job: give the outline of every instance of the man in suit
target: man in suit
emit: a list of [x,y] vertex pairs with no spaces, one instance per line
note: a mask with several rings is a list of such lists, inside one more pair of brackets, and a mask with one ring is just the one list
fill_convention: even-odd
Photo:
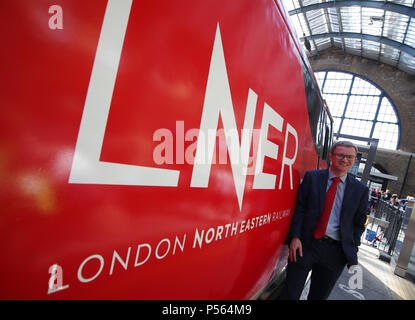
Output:
[[378,200],[382,198],[382,195],[380,187],[376,187],[374,191],[373,189],[370,194],[369,209],[372,210],[372,209],[376,210],[378,205]]
[[345,266],[358,265],[357,252],[366,219],[369,190],[365,185],[347,173],[356,161],[357,148],[353,143],[346,141],[339,141],[332,145],[329,156],[331,163],[330,169],[309,171],[305,175],[299,189],[296,207],[287,240],[289,247],[289,259],[287,270],[286,286],[281,295],[280,299],[299,299],[309,272],[312,271],[310,288],[308,300],[322,300],[328,297]]

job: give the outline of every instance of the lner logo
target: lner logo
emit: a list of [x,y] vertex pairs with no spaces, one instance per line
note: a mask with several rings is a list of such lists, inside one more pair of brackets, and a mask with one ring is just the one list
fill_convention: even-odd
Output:
[[[69,183],[80,184],[128,185],[178,187],[180,171],[153,167],[106,162],[99,160],[101,151],[122,49],[131,9],[132,0],[109,0],[107,5],[88,89],[69,179]],[[240,139],[236,123],[219,24],[217,24],[205,95],[190,186],[197,188],[207,188],[209,180],[216,136],[207,134],[211,130],[218,131],[219,115],[222,120],[231,164],[232,172],[238,203],[241,211],[243,201],[249,156],[253,133],[253,128],[257,102],[257,94],[249,88],[245,117]],[[269,124],[282,133],[284,120],[277,112],[265,102],[263,114],[256,153],[256,159],[253,189],[275,189],[277,176],[263,172],[264,156],[277,159],[279,147],[267,139]],[[291,189],[293,189],[293,178],[292,167],[296,160],[298,148],[298,135],[294,127],[287,123],[286,128],[279,183],[279,189],[282,188],[285,167],[288,167]],[[295,139],[294,153],[290,158],[287,154],[289,135]]]

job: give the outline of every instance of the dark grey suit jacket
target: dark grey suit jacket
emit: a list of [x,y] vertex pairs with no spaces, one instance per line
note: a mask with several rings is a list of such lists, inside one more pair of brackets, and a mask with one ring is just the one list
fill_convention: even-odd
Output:
[[[323,209],[324,202],[328,180],[328,169],[322,170],[307,171],[299,188],[296,207],[287,240],[288,244],[293,237],[299,237],[302,243],[303,250],[311,247],[313,239],[313,234],[318,222]],[[354,265],[358,264],[357,257],[358,246],[360,245],[360,238],[365,228],[364,224],[366,220],[368,203],[368,187],[348,174],[346,181],[346,186],[342,205],[340,221],[340,227],[342,247],[346,257],[348,265]]]

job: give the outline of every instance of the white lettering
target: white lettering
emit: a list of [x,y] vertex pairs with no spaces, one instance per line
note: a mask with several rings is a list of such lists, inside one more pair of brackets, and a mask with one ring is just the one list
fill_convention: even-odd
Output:
[[99,161],[116,78],[118,72],[119,62],[132,4],[132,0],[109,0],[106,9],[91,76],[84,107],[69,179],[69,183],[90,184],[123,185],[168,186],[178,186],[179,172],[180,171],[140,166]]
[[[210,243],[213,239],[215,234],[215,229],[213,228],[212,228],[208,229],[208,230],[205,237],[205,241],[206,243]],[[208,235],[211,234],[210,236]]]
[[193,245],[193,248],[197,247],[196,246],[196,241],[198,242],[199,246],[200,249],[202,246],[203,237],[204,233],[204,231],[203,229],[200,235],[199,232],[197,228],[196,227],[195,234]]
[[122,265],[125,270],[127,270],[129,258],[130,256],[131,247],[129,247],[128,250],[127,254],[126,261],[123,261],[116,251],[114,250],[112,261],[110,269],[110,273],[108,274],[112,275],[114,266],[115,259],[117,259],[121,265]]
[[[153,152],[153,159],[155,163],[159,165],[164,164],[173,164],[173,136],[170,130],[161,128],[155,131],[153,135],[153,141],[163,141],[158,145],[156,146]],[[164,138],[164,141],[161,140]]]
[[218,226],[215,240],[216,242],[218,239],[222,239],[223,226],[219,225],[221,226]]
[[283,118],[267,104],[265,102],[264,108],[261,127],[260,140],[259,145],[260,145],[257,157],[256,168],[259,171],[254,177],[253,189],[274,189],[276,184],[276,176],[272,174],[264,173],[263,170],[264,161],[264,157],[267,156],[274,159],[278,159],[278,151],[279,147],[267,139],[268,135],[268,131],[269,125],[271,125],[281,132],[283,127]]
[[[96,254],[90,256],[83,261],[78,270],[78,280],[81,282],[86,283],[92,281],[99,276],[104,266],[104,258],[100,255]],[[100,263],[100,267],[96,274],[93,276],[89,278],[84,278],[82,274],[82,271],[86,263],[93,259],[98,259]]]
[[237,221],[236,223],[232,223],[231,234],[231,236],[235,235],[237,233],[238,223]]
[[176,121],[176,164],[184,164],[184,121]]
[[[151,254],[151,246],[149,244],[145,243],[137,246],[137,250],[135,262],[134,267],[140,266],[141,265],[145,263],[149,258]],[[138,262],[139,254],[140,256],[140,251],[141,247],[145,247],[148,248],[148,253],[146,258],[142,261]]]
[[48,271],[51,275],[49,280],[48,283],[48,291],[47,293],[49,294],[69,288],[69,285],[63,285],[63,271],[62,267],[56,264],[55,264],[51,266],[50,266]]
[[[171,244],[169,239],[168,238],[164,238],[166,239],[161,240],[158,244],[156,248],[155,254],[157,259],[163,259],[168,253],[170,249]],[[164,241],[165,242],[167,243],[167,247],[166,252],[162,255],[159,254],[159,249],[161,245]]]
[[[296,131],[288,122],[285,137],[283,157],[282,163],[279,187],[280,190],[282,187],[283,178],[284,170],[284,166],[288,166],[289,167],[290,179],[290,188],[293,189],[292,168],[297,156],[298,146],[298,136]],[[289,133],[294,137],[296,142],[295,147],[295,152],[292,158],[288,158],[286,154],[287,153],[288,135]]]
[[163,307],[162,314],[165,315],[186,315],[190,317],[191,319],[194,315],[197,307],[177,307],[170,304],[169,303],[169,307]]
[[[217,131],[219,116],[221,116],[225,132],[226,140],[231,161],[232,172],[239,206],[241,210],[246,178],[247,166],[252,137],[252,132],[257,100],[257,95],[250,88],[249,90],[243,130],[247,133],[242,135],[241,147],[239,144],[239,135],[237,129],[227,72],[219,25],[217,26],[206,90],[199,134],[202,132],[206,134],[213,129]],[[196,156],[194,164],[191,182],[191,187],[207,188],[209,180],[213,153],[213,148],[209,146],[214,146],[216,139],[216,134],[214,135],[208,135],[208,145],[207,161],[206,165],[199,154],[204,151],[204,147],[199,136],[197,145]],[[247,157],[241,161],[236,161],[236,159],[240,159]],[[242,152],[241,149],[246,148]]]
[[353,265],[349,268],[348,272],[349,274],[353,274],[349,279],[348,284],[349,288],[354,289],[363,289],[363,270],[361,266],[357,265]]
[[175,243],[173,251],[173,255],[175,254],[176,250],[176,248],[177,244],[180,248],[183,253],[186,237],[186,233],[183,238],[183,242],[181,244],[178,237],[176,235]]
[[51,7],[50,5],[48,12],[49,14],[53,14],[54,15],[49,18],[48,26],[49,25],[50,30],[63,29],[63,11],[61,6],[57,5],[52,5]]
[[[185,159],[188,164],[193,165],[194,163],[195,155],[197,147],[198,141],[195,139],[198,137],[199,133],[199,129],[191,129],[186,132],[185,139],[187,141],[195,141],[187,147],[185,153]],[[203,136],[202,141],[204,138]]]
[[[242,131],[237,128],[220,29],[217,23],[201,118],[200,129],[192,129],[185,133],[184,128],[184,121],[176,121],[175,150],[173,136],[168,129],[158,129],[153,136],[153,140],[162,142],[154,149],[153,156],[156,165],[173,164],[173,156],[175,151],[176,164],[184,164],[184,160],[194,165],[190,185],[197,188],[208,188],[212,162],[216,161],[215,146],[217,137],[219,137],[219,151],[226,151],[219,154],[219,164],[226,163],[227,149],[231,162],[231,167],[239,209],[242,209],[247,174],[255,167],[255,175],[252,189],[276,189],[276,175],[263,172],[265,156],[278,159],[279,146],[267,139],[269,124],[282,133],[284,119],[265,102],[259,138],[254,140],[254,154],[251,159],[250,154],[257,101],[257,95],[252,89],[248,89],[245,115]],[[143,186],[157,186],[178,187],[180,171],[151,167],[100,161],[100,157],[122,50],[133,0],[108,0],[88,88],[68,183],[79,184],[128,185]],[[296,130],[287,123],[280,175],[279,189],[282,188],[284,172],[287,166],[290,174],[290,185],[293,190],[293,166],[296,160],[298,148],[298,135]],[[289,157],[287,153],[290,134],[295,140],[295,154]],[[184,141],[194,141],[197,136],[197,140],[184,151]],[[221,117],[224,129],[217,129]],[[253,228],[253,219],[250,227],[248,222],[245,229]],[[226,237],[230,229],[226,224]],[[197,237],[194,244],[198,241],[201,247],[201,243]],[[222,230],[216,238],[221,237]]]

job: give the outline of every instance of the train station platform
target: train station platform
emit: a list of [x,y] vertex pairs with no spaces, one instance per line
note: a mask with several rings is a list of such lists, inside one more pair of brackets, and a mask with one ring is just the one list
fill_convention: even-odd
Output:
[[[337,282],[328,300],[415,300],[415,284],[409,280],[394,274],[394,268],[393,261],[387,262],[379,259],[379,249],[368,245],[362,244],[359,248],[358,256],[359,260],[359,271],[350,272],[346,267],[341,276]],[[310,282],[308,278],[305,287],[301,296],[301,300],[305,300],[308,293]]]

